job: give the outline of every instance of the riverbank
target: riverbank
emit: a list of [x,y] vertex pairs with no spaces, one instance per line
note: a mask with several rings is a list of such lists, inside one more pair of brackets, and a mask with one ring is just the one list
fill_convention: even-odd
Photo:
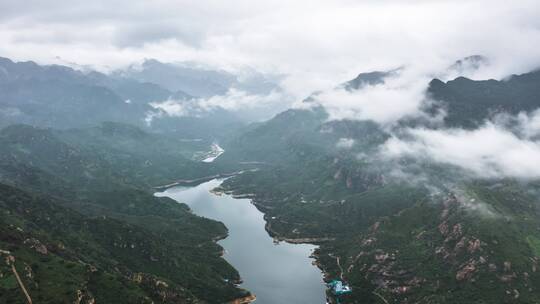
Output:
[[[239,272],[244,282],[241,287],[253,293],[259,302],[271,304],[288,303],[311,304],[324,303],[325,297],[325,290],[320,269],[314,266],[312,255],[316,249],[314,245],[302,243],[286,242],[276,245],[273,239],[265,228],[264,214],[244,196],[240,198],[227,195],[219,189],[222,180],[213,180],[195,187],[185,188],[172,188],[158,195],[166,196],[189,205],[194,214],[220,221],[229,229],[229,236],[218,243],[225,249],[223,257]],[[254,297],[239,299],[239,303],[249,303],[255,299]],[[245,248],[249,243],[249,251]]]
[[195,187],[206,182],[216,179],[221,179],[231,177],[246,172],[250,172],[257,171],[256,167],[255,169],[243,170],[233,172],[229,173],[221,173],[213,175],[192,179],[183,179],[177,180],[169,184],[157,186],[155,186],[152,188],[159,192],[167,190],[167,189],[180,186],[185,187]]
[[253,302],[257,299],[255,295],[251,295],[244,297],[228,302],[228,304],[248,304]]
[[[319,246],[325,243],[332,242],[337,239],[333,237],[304,237],[294,238],[280,233],[273,229],[272,228],[272,220],[268,214],[269,211],[273,210],[273,207],[265,204],[259,201],[256,194],[252,193],[243,193],[239,192],[234,189],[226,189],[219,187],[211,191],[217,195],[229,195],[238,199],[249,199],[251,204],[255,206],[264,216],[263,217],[265,221],[265,230],[273,239],[274,243],[278,244],[281,242],[285,242],[291,244],[305,244]],[[318,268],[321,272],[324,283],[333,279],[332,275],[333,271],[331,271],[323,264],[321,256],[317,253],[317,249],[309,256],[313,260],[312,264]],[[331,297],[326,299],[332,300]]]

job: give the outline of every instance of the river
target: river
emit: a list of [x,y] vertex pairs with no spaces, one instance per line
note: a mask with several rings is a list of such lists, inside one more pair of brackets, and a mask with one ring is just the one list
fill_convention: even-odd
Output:
[[281,304],[285,303],[306,304],[320,304],[325,303],[325,288],[320,270],[312,264],[313,259],[309,257],[316,246],[311,245],[283,243],[275,244],[264,228],[265,224],[262,213],[247,199],[236,199],[229,195],[214,195],[209,191],[220,185],[221,180],[213,180],[190,188],[180,187],[171,188],[156,195],[166,196],[189,205],[195,214],[223,222],[229,230],[229,236],[218,243],[225,248],[224,258],[238,270],[244,282],[241,287],[248,289],[257,296],[256,304]]

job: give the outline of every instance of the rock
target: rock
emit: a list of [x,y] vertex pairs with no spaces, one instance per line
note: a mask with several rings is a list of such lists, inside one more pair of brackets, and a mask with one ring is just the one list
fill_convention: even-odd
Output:
[[155,286],[159,288],[160,287],[168,288],[169,285],[165,282],[160,280],[158,280],[155,282]]
[[479,239],[473,239],[475,240],[471,240],[468,242],[468,246],[467,250],[469,253],[473,253],[477,251],[481,250],[481,243]]
[[461,223],[458,223],[453,226],[452,232],[452,236],[456,239],[462,235],[463,234],[462,230],[462,226]]
[[476,266],[474,261],[471,261],[462,268],[456,273],[456,280],[461,281],[470,279],[476,270]]
[[412,289],[411,288],[410,286],[399,286],[393,289],[392,288],[392,292],[396,294],[403,294],[408,292]]
[[46,246],[44,245],[38,240],[34,238],[29,238],[31,239],[26,239],[24,242],[24,244],[29,244],[31,248],[41,254],[46,255],[48,254],[48,250]]
[[510,282],[515,278],[518,276],[514,273],[510,274],[504,275],[499,276],[500,281],[506,283]]
[[511,271],[511,262],[507,261],[505,261],[504,264],[504,272],[508,272]]
[[442,222],[438,227],[439,230],[442,235],[445,236],[448,234],[448,226],[447,222]]
[[374,238],[370,237],[370,238],[364,240],[362,243],[363,246],[369,246],[373,244],[375,241],[376,243],[376,238]]
[[378,253],[376,254],[375,255],[375,260],[379,263],[383,263],[390,257],[388,253]]

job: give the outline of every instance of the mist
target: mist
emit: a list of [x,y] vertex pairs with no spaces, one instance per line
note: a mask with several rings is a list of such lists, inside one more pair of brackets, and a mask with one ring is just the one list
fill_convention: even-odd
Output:
[[146,3],[119,0],[110,2],[99,1],[90,3],[82,1],[44,5],[37,1],[21,4],[7,1],[0,4],[1,39],[6,42],[0,46],[0,54],[19,60],[35,60],[41,63],[59,63],[108,71],[148,58],[154,58],[164,62],[200,62],[213,67],[234,72],[250,67],[262,72],[286,75],[281,82],[283,90],[295,100],[301,100],[316,90],[326,90],[352,78],[359,73],[405,66],[428,66],[433,70],[439,70],[466,56],[480,54],[489,58],[492,65],[473,76],[479,79],[502,78],[514,73],[528,72],[532,66],[540,66],[540,57],[536,51],[540,46],[540,9],[535,0],[523,0],[512,6],[504,1],[392,1],[300,1],[293,4],[285,1],[261,1],[256,4],[241,0],[224,3],[214,2],[194,3],[190,1],[161,1],[152,5]]

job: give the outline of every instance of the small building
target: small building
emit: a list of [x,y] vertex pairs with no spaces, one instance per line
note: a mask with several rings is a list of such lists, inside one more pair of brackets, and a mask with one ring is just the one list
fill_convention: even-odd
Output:
[[339,280],[334,280],[327,284],[327,285],[330,289],[333,295],[338,296],[344,295],[352,292],[352,288],[348,285]]

